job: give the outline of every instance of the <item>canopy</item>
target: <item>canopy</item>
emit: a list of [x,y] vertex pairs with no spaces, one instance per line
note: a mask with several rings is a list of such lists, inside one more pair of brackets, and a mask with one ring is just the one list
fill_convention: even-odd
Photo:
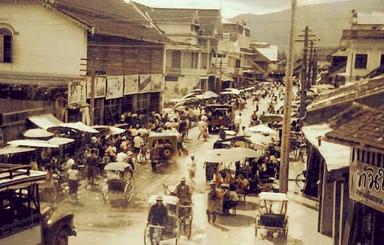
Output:
[[93,126],[91,127],[99,131],[103,131],[103,129],[106,133],[107,134],[116,135],[121,134],[125,132],[125,130],[115,126],[99,125],[95,125],[97,126]]
[[251,143],[252,143],[258,146],[265,147],[272,143],[272,138],[269,136],[265,136],[261,134],[257,133],[256,134],[252,134],[250,138]]
[[302,131],[307,140],[317,149],[318,149],[320,153],[324,159],[327,166],[327,170],[330,171],[339,169],[349,167],[350,156],[351,152],[351,147],[335,143],[330,142],[323,140],[319,140],[320,138],[326,136],[324,135],[332,130],[327,123],[323,123],[325,124],[320,124],[305,126],[302,129]]
[[63,122],[59,120],[51,114],[41,114],[43,115],[27,117],[29,120],[39,127],[45,129],[47,129],[51,127],[57,126],[63,123]]
[[53,144],[49,143],[48,141],[42,140],[28,139],[24,139],[26,140],[17,140],[9,141],[8,143],[9,145],[22,146],[36,147],[49,148],[57,148],[60,146]]
[[112,162],[108,164],[104,167],[104,170],[109,171],[121,171],[121,172],[125,171],[126,167],[127,168],[131,166],[127,163],[125,162]]
[[234,94],[238,95],[242,92],[240,90],[233,88],[226,88],[225,91],[228,91],[233,93]]
[[81,122],[77,122],[73,123],[63,123],[57,126],[70,128],[85,132],[92,133],[98,133],[99,131],[89,126],[88,126]]
[[37,149],[33,148],[21,147],[13,146],[10,146],[0,149],[0,155],[4,155],[20,153],[33,151]]
[[237,155],[243,158],[253,158],[260,157],[260,153],[252,149],[244,147],[237,147],[233,148],[230,148],[231,154]]
[[[27,174],[27,170],[25,169],[20,169],[16,171],[18,171],[19,175],[15,176],[11,179],[9,177],[9,172],[3,171],[5,172],[0,173],[0,192],[6,189],[19,188],[20,188],[22,184],[27,183],[29,184],[26,185],[31,185],[28,183],[36,182],[37,181],[41,181],[45,179],[47,173],[44,171],[39,171],[29,170],[29,174]],[[6,170],[8,169],[8,165],[12,168],[11,164],[2,164],[1,163],[0,170]],[[21,173],[26,173],[24,174],[19,174]]]
[[256,133],[258,133],[270,135],[275,135],[277,134],[275,130],[272,129],[266,125],[262,124],[248,128],[248,131]]
[[50,139],[47,141],[51,144],[56,145],[60,145],[58,146],[68,144],[74,142],[74,139],[61,137],[55,137]]
[[267,200],[274,201],[288,201],[288,197],[287,194],[283,193],[264,192],[263,192],[259,193],[259,201],[264,200],[269,201]]
[[205,99],[216,98],[220,96],[215,93],[211,91],[207,91],[203,93],[203,94],[195,96],[202,99]]
[[54,135],[53,133],[49,132],[45,129],[41,128],[36,128],[34,129],[30,129],[26,131],[25,131],[23,135],[28,138],[43,138],[50,137]]
[[281,122],[283,119],[283,115],[277,114],[264,114],[266,115],[261,115],[260,117],[260,121],[264,123],[275,122]]

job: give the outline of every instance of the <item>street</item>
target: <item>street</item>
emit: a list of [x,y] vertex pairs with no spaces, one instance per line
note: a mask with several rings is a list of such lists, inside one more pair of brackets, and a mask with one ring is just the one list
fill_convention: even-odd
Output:
[[[217,222],[213,225],[208,223],[205,211],[208,186],[205,182],[205,178],[203,166],[204,151],[211,148],[218,135],[211,135],[206,143],[197,140],[198,131],[196,127],[190,131],[188,143],[189,154],[195,154],[197,161],[196,185],[193,197],[193,218],[192,235],[190,241],[181,236],[180,244],[297,244],[333,244],[331,239],[321,235],[317,232],[317,218],[318,212],[313,202],[302,197],[298,188],[294,182],[290,183],[288,214],[289,218],[289,232],[287,242],[276,239],[262,239],[260,235],[255,239],[254,232],[254,225],[256,212],[258,208],[258,198],[254,196],[247,196],[245,205],[239,204],[236,216],[219,216]],[[62,211],[72,211],[75,215],[75,225],[78,233],[77,237],[70,238],[70,244],[78,245],[89,244],[99,245],[106,244],[143,244],[144,230],[149,206],[147,200],[150,195],[163,194],[162,184],[173,185],[177,184],[181,176],[187,176],[186,166],[189,160],[189,156],[175,158],[175,163],[161,170],[161,173],[153,173],[149,165],[138,165],[135,177],[135,194],[133,199],[127,207],[121,207],[104,202],[102,198],[101,193],[97,187],[91,190],[80,188],[79,195],[80,204],[63,203],[58,207]],[[290,172],[290,179],[294,178],[303,169],[303,163],[292,162]],[[248,124],[252,110],[252,104],[249,100],[247,107],[242,113],[244,126]],[[260,102],[260,110],[265,110],[267,105],[267,99]]]

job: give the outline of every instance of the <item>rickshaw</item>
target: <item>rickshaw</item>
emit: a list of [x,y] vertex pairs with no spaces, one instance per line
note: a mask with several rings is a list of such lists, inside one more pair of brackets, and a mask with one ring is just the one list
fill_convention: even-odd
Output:
[[105,202],[109,202],[115,200],[123,199],[129,202],[132,198],[134,194],[134,180],[132,168],[128,163],[124,162],[113,162],[108,164],[103,168],[106,172],[106,178],[102,186],[102,191],[101,189],[102,196]]
[[151,133],[148,137],[148,147],[150,154],[151,165],[153,170],[156,170],[157,165],[164,163],[168,163],[171,162],[172,158],[177,151],[177,145],[178,133],[170,132],[163,132],[161,133]]
[[276,234],[276,233],[286,239],[287,239],[288,235],[288,218],[287,214],[288,202],[288,196],[284,193],[262,192],[259,195],[259,209],[255,219],[255,235],[257,238],[258,230],[262,229],[266,230],[267,236]]
[[[159,245],[161,241],[170,240],[175,239],[175,245],[177,245],[180,238],[180,224],[179,211],[180,207],[179,200],[177,197],[170,195],[163,195],[163,204],[167,207],[168,211],[168,223],[164,227],[162,226],[147,224],[144,231],[144,244],[147,245],[156,244],[154,245]],[[150,196],[148,201],[149,205],[149,210],[156,202],[157,195]],[[152,243],[150,237],[150,232],[149,234],[150,227],[154,229],[152,237]]]
[[[191,236],[192,232],[193,211],[192,204],[184,203],[179,203],[179,208],[180,230],[180,234],[184,236],[189,240]],[[175,192],[176,186],[169,186],[163,183],[162,185],[163,189],[163,191],[165,195],[176,196]]]

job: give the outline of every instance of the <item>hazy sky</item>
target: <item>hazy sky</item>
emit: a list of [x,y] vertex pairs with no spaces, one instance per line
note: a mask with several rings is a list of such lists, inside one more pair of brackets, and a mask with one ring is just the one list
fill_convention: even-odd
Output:
[[[289,8],[291,1],[289,0],[133,0],[139,3],[154,7],[177,8],[218,8],[222,7],[222,16],[227,18],[237,16],[235,15],[246,13],[258,14],[262,14],[270,12],[275,12],[284,9]],[[298,0],[298,5],[306,5],[323,3],[328,2],[335,2],[348,1],[346,0]]]

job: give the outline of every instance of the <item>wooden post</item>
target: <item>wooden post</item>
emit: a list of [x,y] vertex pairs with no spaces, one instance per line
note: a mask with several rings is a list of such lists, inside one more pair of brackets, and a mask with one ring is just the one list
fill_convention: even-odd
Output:
[[308,26],[306,26],[304,32],[304,41],[303,60],[303,66],[301,75],[300,92],[300,118],[302,118],[305,116],[306,100],[307,79],[307,77],[308,65],[307,67],[308,59],[307,60],[308,55],[308,40],[309,30]]
[[92,59],[89,61],[91,62],[90,66],[91,84],[90,104],[90,124],[91,126],[94,124],[94,120],[95,102],[95,84],[96,76],[94,64],[94,60]]
[[284,112],[282,134],[282,151],[280,171],[280,180],[279,191],[283,193],[288,193],[288,177],[289,163],[290,141],[291,115],[292,91],[293,77],[292,79],[293,72],[294,46],[295,24],[295,16],[296,12],[297,0],[291,0],[291,24],[290,33],[289,54],[286,72],[285,94],[284,105]]

